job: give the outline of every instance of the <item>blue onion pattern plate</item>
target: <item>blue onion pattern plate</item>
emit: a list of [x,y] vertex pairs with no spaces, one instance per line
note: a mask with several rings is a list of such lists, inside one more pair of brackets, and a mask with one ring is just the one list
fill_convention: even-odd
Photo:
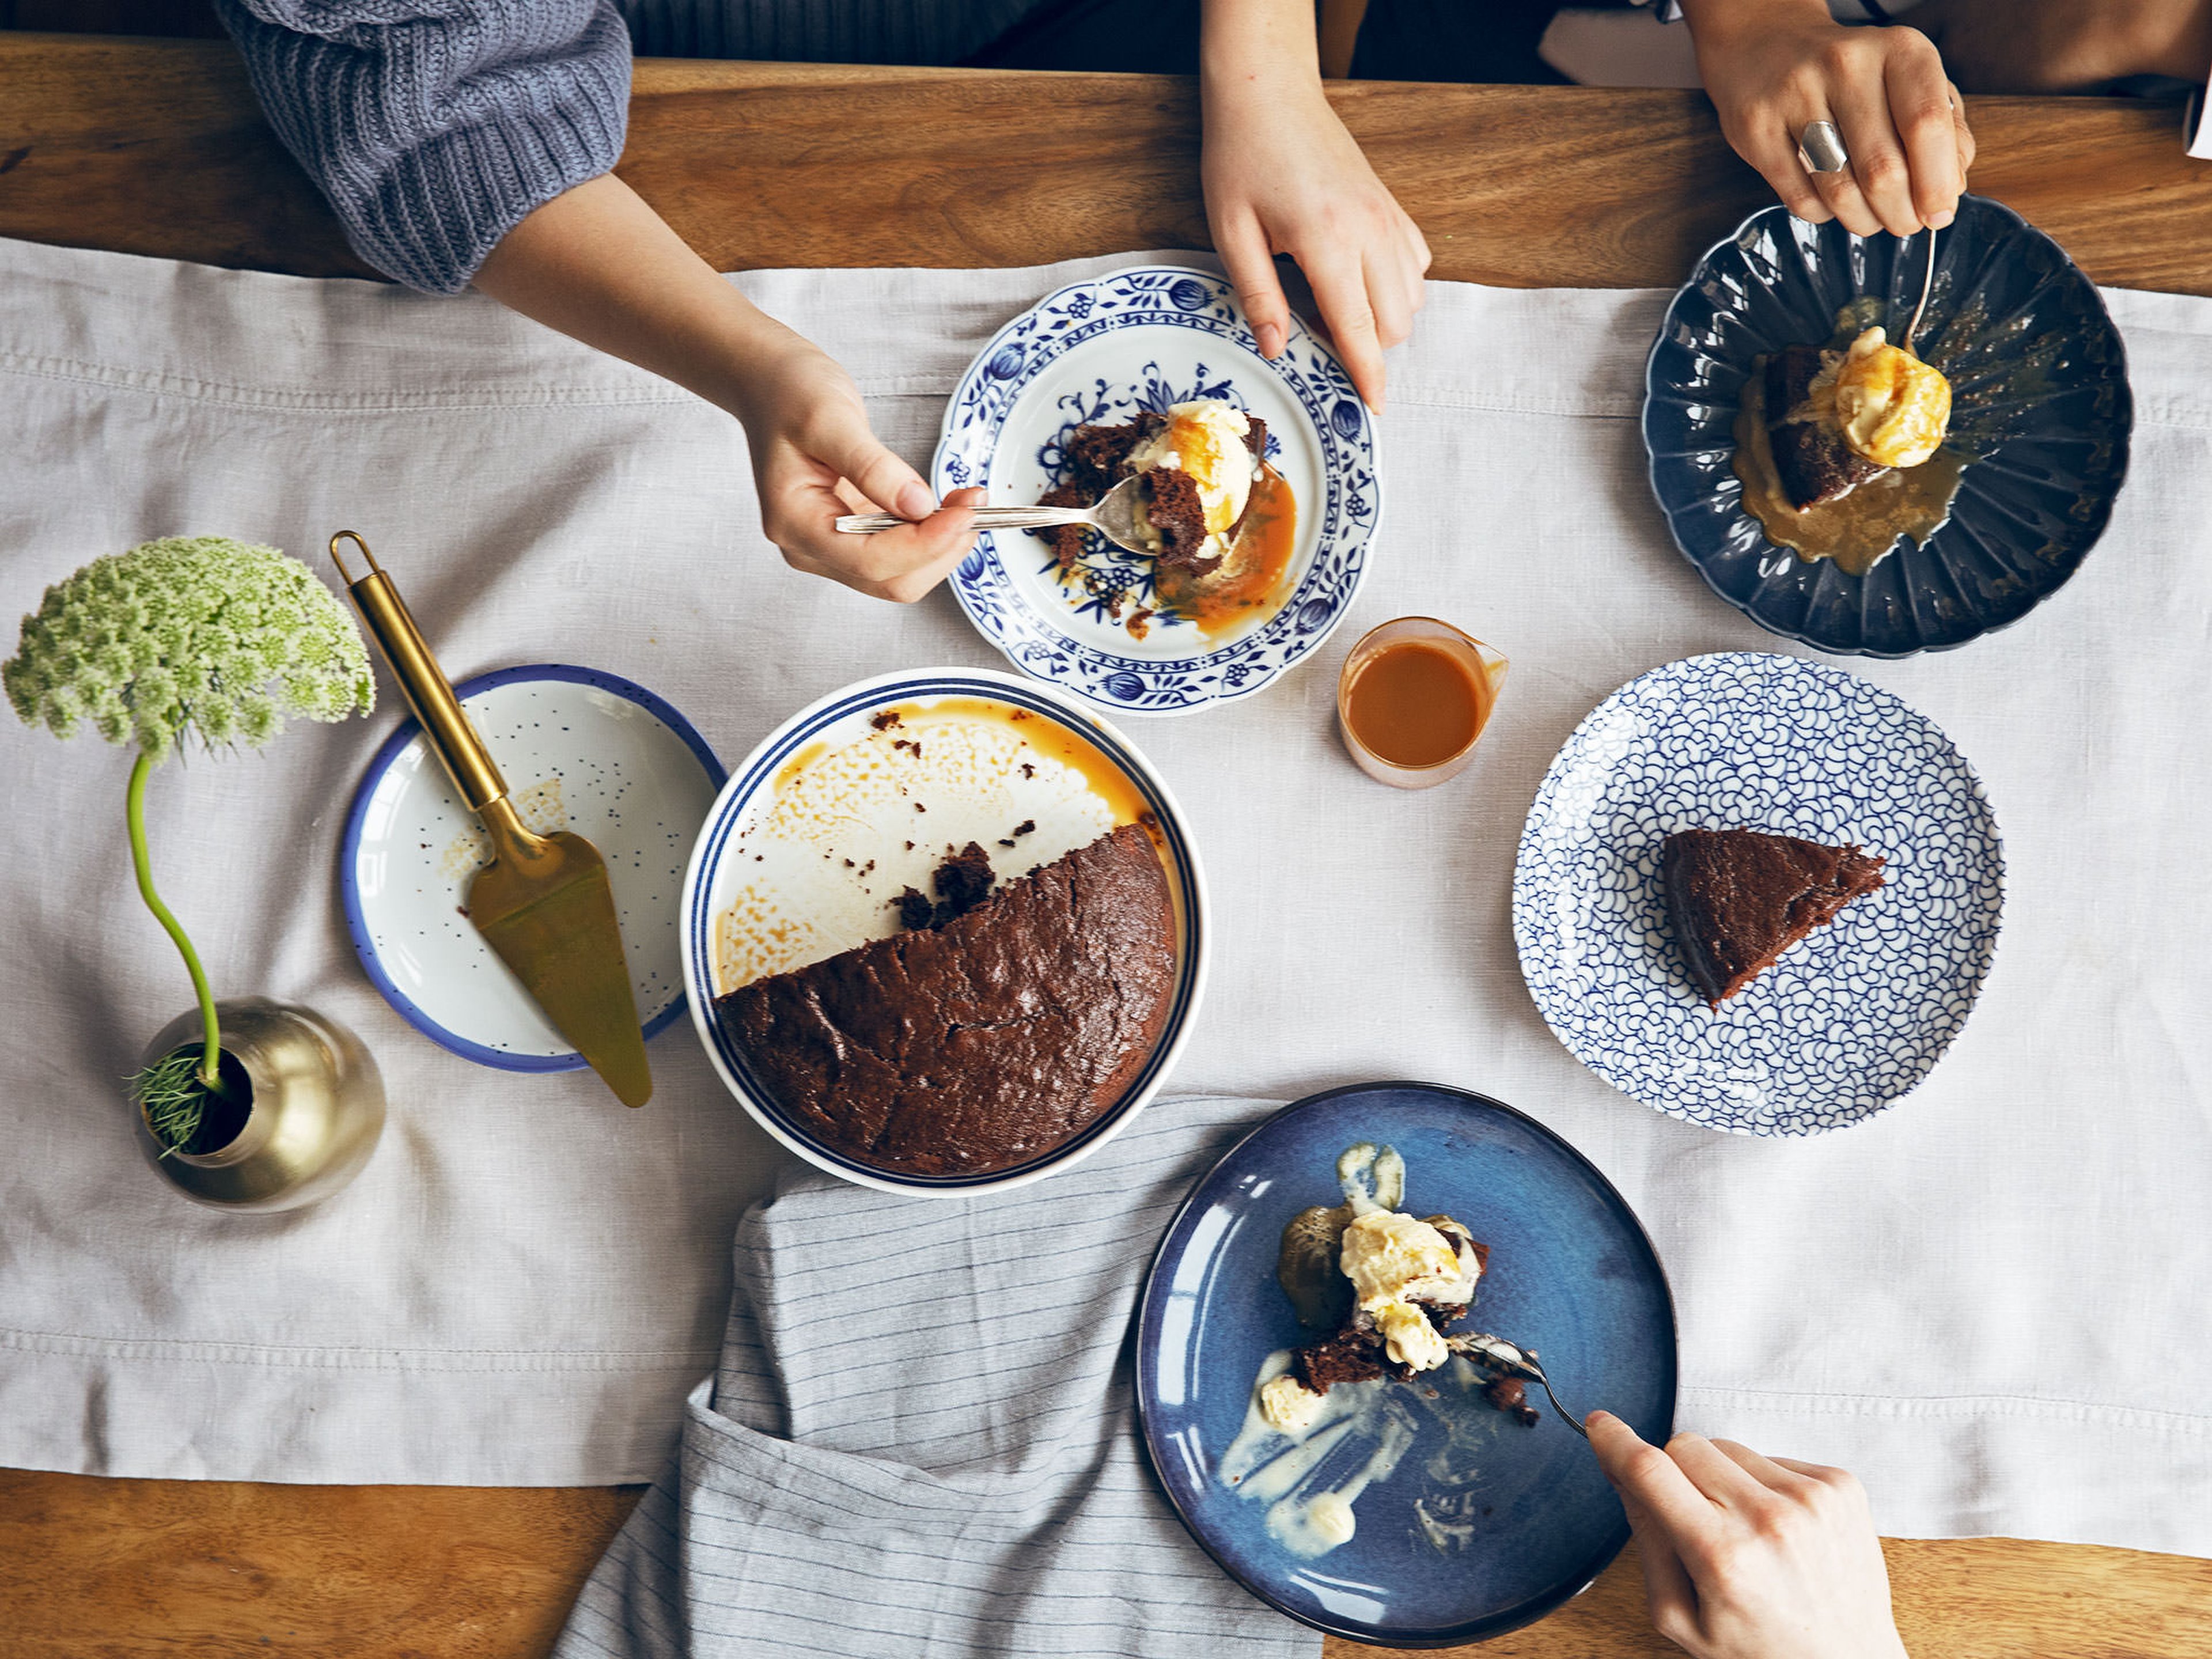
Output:
[[[1267,1356],[1309,1340],[1274,1279],[1281,1229],[1303,1207],[1337,1202],[1336,1159],[1359,1141],[1390,1145],[1406,1159],[1404,1206],[1413,1214],[1449,1213],[1492,1249],[1468,1324],[1537,1349],[1571,1410],[1609,1409],[1654,1442],[1671,1431],[1678,1355],[1672,1298],[1659,1261],[1633,1212],[1602,1175],[1558,1136],[1513,1109],[1472,1091],[1395,1081],[1340,1089],[1289,1105],[1244,1137],[1195,1188],[1168,1228],[1141,1295],[1135,1385],[1146,1448],[1168,1496],[1198,1541],[1241,1583],[1294,1619],[1354,1640],[1397,1647],[1449,1645],[1492,1637],[1547,1613],[1587,1586],[1628,1539],[1624,1511],[1582,1439],[1547,1408],[1532,1426],[1513,1422],[1468,1393],[1449,1362],[1418,1386],[1374,1384],[1384,1421],[1411,1433],[1393,1468],[1352,1499],[1353,1537],[1320,1556],[1300,1556],[1271,1529],[1264,1472],[1230,1481],[1255,1374]],[[1312,1477],[1333,1484],[1369,1453],[1357,1429],[1325,1453]]]
[[[1597,706],[1563,746],[1543,781],[1518,848],[1513,925],[1523,975],[1540,1011],[1565,1046],[1608,1083],[1661,1112],[1720,1130],[1771,1136],[1808,1134],[1842,1127],[1881,1110],[1922,1081],[1965,1024],[1991,961],[2003,907],[2003,859],[1996,823],[1978,779],[1945,734],[1889,692],[1834,667],[1788,656],[1733,652],[1678,660],[1629,683]],[[1887,860],[1885,887],[1854,902],[1716,1011],[1705,1006],[1670,935],[1658,870],[1662,838],[1686,828],[1759,830],[1832,844],[1856,842]]]
[[1349,608],[1364,575],[1381,507],[1375,426],[1334,353],[1294,318],[1286,349],[1273,361],[1262,357],[1223,276],[1181,265],[1129,268],[1061,289],[1006,325],[978,353],[948,404],[933,479],[939,491],[982,485],[994,505],[1031,504],[1060,481],[1060,446],[1078,425],[1125,422],[1138,412],[1204,397],[1225,399],[1266,420],[1269,461],[1287,480],[1297,501],[1298,534],[1281,605],[1237,631],[1208,637],[1188,622],[1162,613],[1140,641],[1111,613],[1115,599],[1129,607],[1152,605],[1152,562],[1091,538],[1083,581],[1062,585],[1048,544],[1028,532],[988,532],[952,576],[951,588],[974,625],[1018,667],[1119,714],[1180,714],[1252,694],[1320,646]]
[[2094,285],[2051,240],[1998,203],[1970,195],[1939,238],[1932,297],[1917,343],[1922,356],[1952,380],[1954,398],[1950,447],[1972,455],[1950,516],[1922,546],[1905,540],[1864,577],[1848,576],[1826,558],[1808,563],[1772,545],[1741,504],[1742,486],[1731,471],[1740,393],[1758,357],[1791,343],[1822,343],[1836,331],[1842,308],[1870,295],[1872,321],[1901,331],[1920,295],[1928,239],[1855,238],[1835,222],[1809,226],[1777,205],[1756,214],[1704,257],[1668,309],[1649,361],[1643,427],[1653,487],[1677,545],[1718,594],[1771,631],[1828,652],[1888,658],[1956,647],[2019,619],[2069,580],[2103,533],[2126,471],[2133,411],[2122,342]]

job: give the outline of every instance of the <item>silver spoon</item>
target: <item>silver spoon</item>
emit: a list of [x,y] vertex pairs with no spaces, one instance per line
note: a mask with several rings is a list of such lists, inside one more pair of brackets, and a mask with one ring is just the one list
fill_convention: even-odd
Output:
[[[1144,539],[1139,515],[1141,473],[1117,483],[1091,507],[983,507],[975,509],[975,524],[977,530],[1008,530],[1079,526],[1091,528],[1126,550],[1149,556],[1158,554],[1158,544]],[[842,515],[834,521],[836,531],[851,534],[874,534],[903,526],[910,521],[886,513]]]
[[1558,1398],[1534,1354],[1496,1336],[1483,1334],[1453,1334],[1446,1338],[1447,1346],[1485,1368],[1540,1385],[1557,1413],[1587,1442],[1589,1436],[1579,1418],[1567,1410]]

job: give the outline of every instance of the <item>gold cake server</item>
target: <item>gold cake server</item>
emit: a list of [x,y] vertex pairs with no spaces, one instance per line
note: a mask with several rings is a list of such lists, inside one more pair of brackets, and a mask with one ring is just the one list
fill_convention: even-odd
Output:
[[[467,917],[559,1031],[627,1106],[641,1106],[651,1097],[653,1085],[605,859],[589,840],[566,830],[540,837],[523,825],[503,779],[390,579],[358,533],[343,530],[330,538],[330,553],[433,750],[490,839],[494,860],[475,875],[466,897]],[[368,573],[356,581],[347,570],[337,549],[350,540],[366,561]]]

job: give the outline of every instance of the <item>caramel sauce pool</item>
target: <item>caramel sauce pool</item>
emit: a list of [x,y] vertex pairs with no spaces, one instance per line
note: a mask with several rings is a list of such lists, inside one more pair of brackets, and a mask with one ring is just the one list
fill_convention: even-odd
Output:
[[1210,637],[1250,620],[1255,612],[1276,606],[1297,541],[1297,503],[1287,482],[1273,468],[1263,465],[1253,485],[1246,512],[1229,558],[1209,576],[1197,580],[1179,570],[1161,570],[1154,589],[1162,605],[1186,617]]
[[1765,362],[1758,358],[1746,385],[1733,432],[1736,446],[1731,468],[1743,485],[1743,507],[1759,522],[1769,541],[1809,562],[1826,556],[1848,575],[1864,576],[1889,552],[1901,535],[1921,545],[1948,518],[1968,457],[1943,448],[1918,467],[1891,471],[1862,483],[1839,500],[1800,510],[1792,506],[1782,487],[1772,457],[1765,410]]
[[1394,766],[1417,769],[1441,764],[1462,752],[1474,740],[1486,711],[1489,689],[1456,654],[1426,641],[1409,640],[1386,646],[1358,671],[1346,697],[1346,718],[1358,740],[1375,756]]

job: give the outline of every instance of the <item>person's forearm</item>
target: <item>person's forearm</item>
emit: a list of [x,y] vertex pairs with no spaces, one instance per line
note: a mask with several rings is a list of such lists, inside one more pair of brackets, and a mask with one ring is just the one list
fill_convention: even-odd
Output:
[[1772,26],[1778,22],[1833,21],[1826,0],[1680,0],[1683,18],[1692,30],[1693,39],[1701,39],[1710,44],[1732,33]]
[[1203,97],[1278,96],[1291,91],[1322,91],[1315,11],[1309,0],[1205,0],[1201,17],[1200,82]]
[[719,276],[629,187],[609,173],[576,186],[530,214],[499,243],[477,274],[475,286],[507,306],[557,331],[669,380],[735,414],[743,409],[748,369],[796,338]]

